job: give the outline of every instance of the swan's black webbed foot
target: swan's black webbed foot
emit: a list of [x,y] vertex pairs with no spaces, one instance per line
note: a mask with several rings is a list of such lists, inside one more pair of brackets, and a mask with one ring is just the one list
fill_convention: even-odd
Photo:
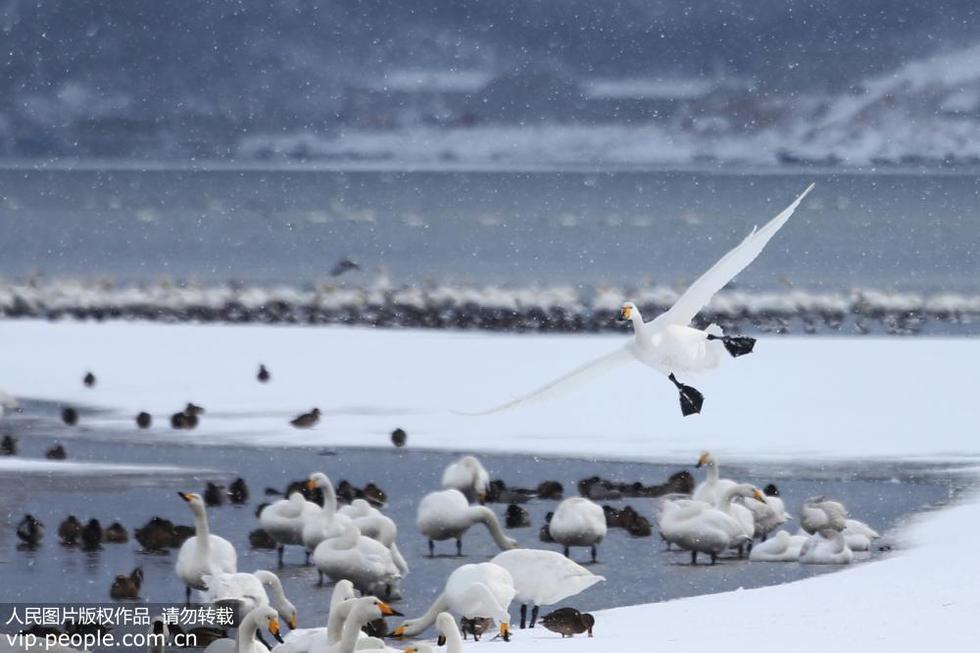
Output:
[[679,394],[682,416],[688,416],[694,414],[699,414],[703,405],[704,399],[703,395],[696,389],[690,386],[680,383],[676,378],[672,372],[668,377],[678,390]]
[[756,340],[755,338],[744,336],[719,336],[708,334],[707,340],[721,340],[726,349],[732,357],[737,357],[751,353],[753,350]]
[[428,542],[429,553],[429,557],[432,558],[434,557],[434,544],[433,540],[429,539]]
[[691,554],[691,564],[692,566],[697,564],[697,551],[692,549]]
[[457,557],[461,557],[462,555],[462,545],[461,538],[460,538],[456,540]]

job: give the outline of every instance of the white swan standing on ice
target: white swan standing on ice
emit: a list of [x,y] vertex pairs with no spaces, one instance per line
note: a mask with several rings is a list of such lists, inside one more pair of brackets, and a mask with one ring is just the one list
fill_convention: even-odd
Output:
[[338,513],[335,489],[329,478],[321,472],[317,472],[310,475],[307,486],[310,491],[320,489],[324,499],[323,506],[314,508],[315,504],[309,501],[301,512],[303,522],[301,530],[302,543],[307,553],[307,559],[320,543],[325,540],[342,535],[350,519]]
[[590,547],[592,561],[595,562],[597,557],[597,547],[607,533],[607,526],[604,511],[599,505],[583,497],[572,497],[562,501],[556,510],[548,526],[549,533],[554,541],[563,545],[565,556],[569,556],[569,547]]
[[444,590],[436,599],[425,614],[420,617],[406,621],[393,631],[395,637],[418,635],[434,623],[439,613],[449,611],[465,618],[488,617],[497,620],[500,625],[500,633],[505,640],[509,640],[509,618],[508,608],[516,593],[512,576],[506,569],[493,563],[464,564],[452,572],[447,579]]
[[799,560],[801,549],[809,537],[805,535],[792,535],[786,531],[781,530],[776,532],[774,536],[754,546],[749,556],[750,561],[769,562],[795,562]]
[[799,562],[813,564],[850,564],[853,559],[853,554],[840,531],[830,528],[826,528],[810,536],[801,548]]
[[527,605],[532,604],[530,628],[534,628],[538,615],[539,607],[551,605],[578,594],[596,583],[606,580],[603,576],[597,575],[559,553],[552,551],[532,549],[517,549],[503,552],[494,557],[491,562],[508,570],[513,578],[516,595],[514,600],[521,604],[521,615],[520,628],[524,629],[526,625]]
[[491,509],[484,506],[471,506],[461,491],[454,489],[430,492],[421,499],[417,513],[417,526],[428,541],[430,556],[434,555],[434,541],[456,539],[457,555],[462,555],[462,536],[473,524],[482,523],[486,526],[498,547],[503,551],[517,547],[517,542],[504,534],[496,515]]
[[607,371],[626,362],[637,361],[655,369],[667,376],[679,392],[681,411],[684,416],[700,413],[704,396],[693,387],[681,383],[675,375],[692,374],[710,370],[719,364],[721,346],[734,358],[751,352],[755,342],[754,338],[723,335],[721,328],[713,324],[703,330],[691,327],[690,323],[711,298],[754,260],[773,236],[786,222],[812,188],[812,184],[785,209],[760,229],[754,230],[737,246],[729,252],[690,286],[671,308],[649,322],[645,322],[636,306],[629,301],[622,306],[620,319],[633,321],[634,335],[627,344],[611,353],[587,363],[531,393],[476,415],[484,415],[505,410],[526,402],[553,396],[590,376]]
[[315,503],[307,501],[300,492],[294,492],[287,499],[279,500],[265,507],[259,515],[259,520],[262,527],[278,545],[278,565],[282,568],[284,549],[286,545],[303,546],[303,529],[306,522],[313,515],[321,514],[321,508]]
[[802,505],[800,511],[800,525],[802,529],[811,535],[826,529],[841,531],[846,527],[849,515],[845,506],[839,502],[821,496],[807,499]]
[[358,528],[353,523],[347,522],[343,535],[325,540],[318,545],[313,553],[313,561],[320,575],[320,585],[324,575],[338,581],[342,579],[350,580],[356,588],[367,594],[375,594],[395,599],[400,596],[399,582],[402,576],[393,560],[389,549],[375,540],[362,536]]
[[692,496],[694,500],[702,501],[709,504],[715,504],[725,491],[736,485],[736,480],[719,478],[720,474],[718,460],[709,452],[705,451],[701,453],[695,468],[706,467],[706,479],[696,487]]
[[204,501],[199,494],[178,492],[179,496],[187,503],[193,515],[195,526],[195,535],[187,539],[180,548],[175,566],[176,573],[186,587],[185,602],[190,603],[191,588],[202,590],[206,589],[203,576],[225,573],[233,574],[237,572],[237,554],[233,545],[227,540],[216,535],[210,534]]
[[[751,542],[751,537],[746,534],[744,525],[726,511],[700,501],[682,499],[674,501],[664,502],[661,507],[660,524],[661,535],[663,539],[685,550],[691,551],[691,565],[696,564],[698,552],[710,555],[712,565],[716,562],[717,555],[727,549]],[[759,491],[748,485],[740,485],[729,489],[724,498],[729,501],[736,496],[755,497]]]
[[204,576],[203,580],[207,588],[204,592],[204,600],[208,603],[226,603],[233,602],[238,604],[238,611],[242,618],[257,607],[267,605],[275,609],[281,619],[287,623],[291,629],[296,629],[298,621],[296,609],[286,596],[281,581],[277,575],[267,570],[258,570],[253,573],[224,573]]
[[751,543],[756,536],[755,527],[755,519],[752,511],[743,504],[735,500],[743,500],[747,503],[765,504],[765,497],[760,490],[749,484],[738,484],[724,491],[716,502],[715,507],[734,518],[741,528],[743,535],[749,539],[737,545],[739,557],[743,556],[743,545],[748,544],[751,551]]
[[463,493],[469,502],[478,502],[482,503],[489,487],[490,479],[489,474],[477,458],[471,455],[467,455],[448,465],[443,474],[442,481],[442,487],[446,489],[456,489]]

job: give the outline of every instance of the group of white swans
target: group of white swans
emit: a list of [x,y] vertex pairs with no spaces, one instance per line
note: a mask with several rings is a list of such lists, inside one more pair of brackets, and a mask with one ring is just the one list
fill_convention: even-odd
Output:
[[[465,456],[445,469],[442,489],[425,495],[419,504],[417,525],[434,550],[434,541],[455,539],[460,553],[463,534],[477,522],[485,525],[502,552],[488,562],[461,565],[450,574],[442,591],[422,616],[405,621],[393,632],[397,636],[416,636],[435,624],[441,636],[447,638],[450,653],[459,653],[462,646],[452,613],[464,618],[490,617],[500,623],[500,635],[509,640],[510,604],[519,602],[522,628],[526,625],[530,605],[530,627],[537,621],[539,607],[555,604],[605,579],[555,551],[518,549],[516,541],[505,535],[492,509],[469,503],[481,499],[489,487],[489,475],[475,457]],[[292,632],[287,641],[274,649],[278,653],[348,653],[361,648],[386,648],[382,641],[361,635],[362,626],[385,615],[399,615],[383,600],[400,597],[399,583],[409,569],[396,544],[397,527],[388,516],[361,499],[339,508],[331,480],[319,471],[309,476],[308,487],[322,490],[324,506],[306,500],[299,491],[262,509],[259,515],[260,524],[279,545],[280,562],[286,545],[301,546],[320,574],[336,581],[327,627]],[[277,576],[271,572],[238,573],[235,547],[225,539],[210,533],[204,502],[200,495],[180,493],[194,516],[196,534],[181,545],[175,571],[186,587],[186,599],[197,589],[205,602],[234,605],[247,620],[239,630],[237,644],[228,639],[213,643],[212,653],[221,653],[231,645],[242,653],[263,653],[268,650],[256,634],[262,622],[273,625],[277,640],[279,619],[296,629],[296,607],[287,599]],[[554,540],[570,546],[596,546],[606,531],[603,509],[585,499],[564,500],[551,521]]]
[[873,539],[881,536],[865,523],[850,518],[844,504],[822,497],[808,498],[800,509],[800,530],[795,535],[781,529],[770,538],[772,531],[791,519],[775,486],[768,486],[765,493],[751,485],[720,477],[718,462],[710,453],[704,452],[696,465],[707,469],[706,479],[696,487],[693,497],[679,496],[666,497],[660,503],[657,516],[662,537],[667,543],[691,552],[691,562],[695,565],[699,553],[709,555],[713,564],[719,555],[734,548],[741,556],[745,548],[750,549],[749,560],[764,562],[798,562],[814,564],[849,564],[853,559],[853,551],[869,551]]

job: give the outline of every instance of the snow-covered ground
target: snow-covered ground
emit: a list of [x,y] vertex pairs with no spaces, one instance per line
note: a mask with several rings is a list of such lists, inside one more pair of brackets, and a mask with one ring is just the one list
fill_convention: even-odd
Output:
[[[526,391],[623,342],[616,336],[527,336],[366,329],[0,322],[0,387],[19,397],[67,401],[115,410],[84,418],[87,425],[129,436],[136,411],[148,410],[158,419],[153,436],[200,443],[390,446],[387,436],[395,426],[408,430],[409,446],[479,451],[522,451],[539,454],[692,461],[701,449],[711,449],[722,460],[815,462],[896,459],[930,461],[939,466],[974,468],[980,461],[980,440],[975,435],[980,409],[974,399],[980,343],[977,339],[763,338],[752,356],[726,361],[713,375],[685,380],[705,392],[704,414],[682,419],[671,384],[646,368],[626,367],[563,397],[487,418],[463,417],[450,411],[483,409]],[[904,536],[908,546],[883,561],[789,585],[607,611],[598,615],[596,639],[564,642],[543,630],[519,633],[509,650],[591,646],[593,650],[651,647],[703,652],[727,646],[815,651],[837,646],[873,651],[919,651],[937,645],[972,650],[980,631],[974,618],[980,608],[980,566],[970,544],[980,518],[980,502],[972,496],[954,507],[919,518]],[[208,410],[196,431],[176,433],[160,422],[190,399]],[[315,405],[326,413],[318,429],[292,430],[287,419]],[[267,386],[255,382],[257,363],[265,362],[274,377]],[[80,378],[89,369],[99,377],[96,388],[84,388]]]

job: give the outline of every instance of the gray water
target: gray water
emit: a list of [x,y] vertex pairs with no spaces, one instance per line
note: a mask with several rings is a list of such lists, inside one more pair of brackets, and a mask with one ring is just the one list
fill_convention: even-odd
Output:
[[[21,455],[39,457],[57,435],[66,444],[71,460],[151,463],[223,470],[200,478],[189,473],[159,476],[132,474],[83,477],[0,473],[0,558],[4,581],[0,586],[0,603],[32,601],[73,602],[107,601],[112,577],[141,565],[147,577],[141,594],[147,602],[182,602],[184,589],[173,571],[175,554],[141,554],[136,543],[106,544],[100,552],[87,552],[59,545],[55,529],[70,512],[83,521],[95,516],[105,525],[116,519],[132,530],[156,514],[179,523],[191,523],[190,513],[175,491],[203,491],[204,480],[229,481],[241,474],[253,493],[248,505],[209,508],[212,531],[230,540],[239,551],[239,571],[276,567],[275,552],[249,550],[246,534],[259,526],[253,512],[267,486],[279,488],[314,471],[324,471],[337,483],[344,478],[359,486],[373,480],[389,494],[385,511],[399,525],[399,545],[411,568],[402,586],[404,597],[396,607],[408,616],[418,616],[438,593],[446,577],[459,563],[485,561],[497,552],[486,530],[474,528],[464,537],[464,558],[455,558],[452,542],[438,543],[436,558],[427,558],[427,544],[414,525],[416,503],[425,491],[438,489],[442,470],[458,453],[404,450],[202,447],[101,440],[82,435],[68,438],[53,421],[22,418],[4,425],[21,436]],[[599,549],[599,562],[591,565],[586,550],[573,550],[573,557],[608,579],[562,604],[590,610],[787,582],[834,570],[827,566],[758,563],[726,558],[716,566],[690,567],[688,553],[666,552],[658,536],[637,539],[613,528]],[[947,502],[955,490],[950,480],[932,476],[913,466],[867,466],[857,467],[725,466],[724,473],[761,486],[775,480],[791,513],[806,496],[825,494],[845,501],[853,514],[884,533],[896,527],[906,515]],[[565,496],[576,496],[575,481],[595,474],[619,481],[661,482],[682,466],[651,463],[542,458],[525,455],[481,455],[492,476],[515,486],[535,487],[542,480],[558,480],[565,485]],[[280,572],[287,594],[298,607],[301,628],[324,625],[331,587],[316,587],[316,569],[303,566],[301,550],[287,547],[286,565]],[[524,547],[559,548],[538,542],[538,529],[557,502],[536,500],[527,504],[533,527],[508,531]],[[36,551],[21,548],[13,530],[24,512],[33,513],[48,526],[48,535]],[[627,499],[605,502],[619,507],[628,503],[653,522],[654,499]],[[886,555],[876,549],[860,559]],[[894,544],[888,534],[877,545]],[[503,518],[503,504],[491,507]]]
[[842,291],[865,288],[912,291],[980,292],[978,176],[971,170],[858,172],[795,170],[786,172],[646,171],[413,171],[294,169],[100,169],[96,166],[78,169],[0,169],[0,278],[35,274],[137,281],[165,278],[300,284],[325,278],[337,260],[351,256],[365,268],[343,279],[356,283],[367,280],[382,265],[396,283],[431,281],[594,284],[683,283],[692,280],[757,225],[775,215],[812,181],[818,186],[791,222],[735,284],[744,290],[796,287]]

